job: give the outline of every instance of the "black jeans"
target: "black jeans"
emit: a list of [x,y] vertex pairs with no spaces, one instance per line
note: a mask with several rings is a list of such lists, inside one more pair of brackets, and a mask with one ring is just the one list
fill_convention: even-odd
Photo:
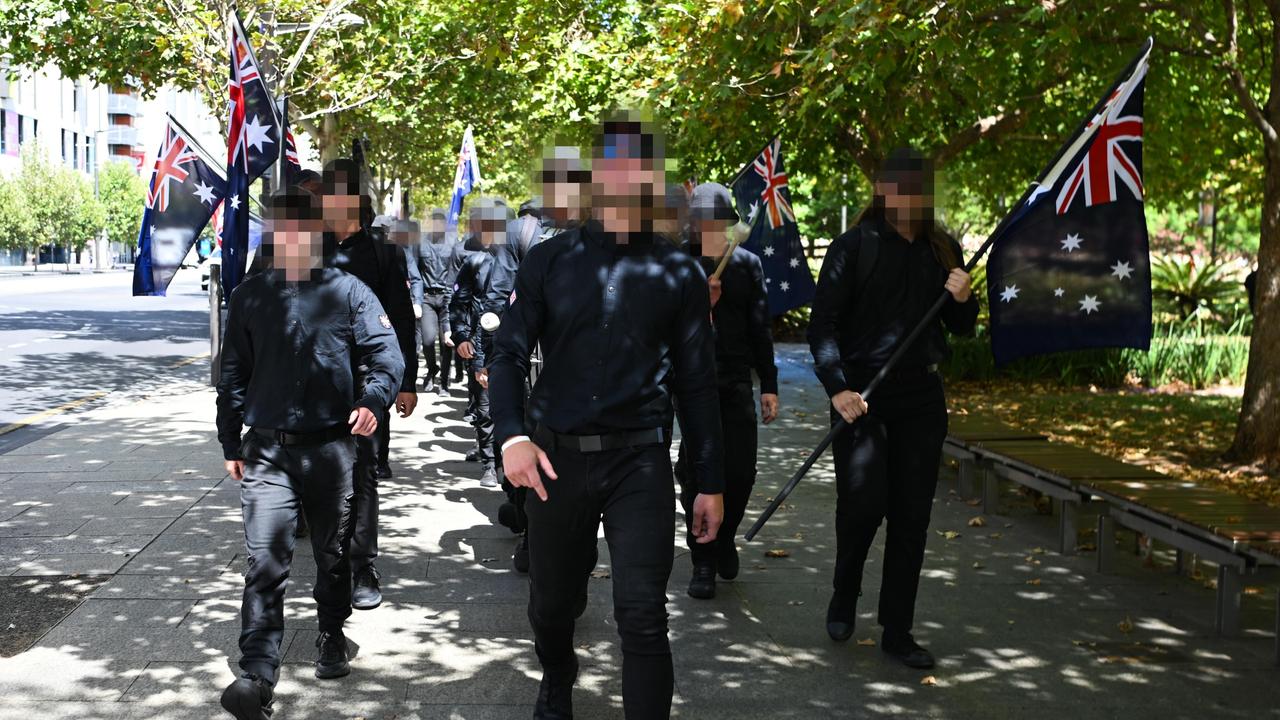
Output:
[[[379,507],[378,479],[376,475],[377,460],[385,441],[380,431],[368,437],[356,436],[357,455],[354,465],[354,500],[353,507],[354,529],[350,545],[351,563],[353,570],[359,571],[374,563],[378,555],[378,529]],[[374,411],[380,428],[389,427],[389,410]]]
[[[879,624],[890,632],[909,632],[914,622],[914,609],[948,420],[941,379],[935,373],[914,378],[889,380],[870,398],[870,413],[836,436],[832,444],[837,484],[837,553],[834,583],[836,601],[852,609],[860,592],[865,559],[882,520],[888,519],[878,618]],[[832,410],[832,423],[838,417]]]
[[681,486],[680,501],[685,513],[686,525],[686,539],[693,565],[715,565],[719,548],[734,546],[736,533],[745,514],[757,474],[756,463],[758,432],[753,385],[749,375],[744,379],[721,381],[718,386],[724,442],[724,518],[715,543],[699,544],[691,531],[693,501],[698,493],[691,468],[686,456],[684,442],[681,443],[675,472]]
[[468,393],[472,400],[470,410],[473,418],[472,425],[476,434],[480,463],[487,468],[495,467],[494,427],[490,414],[489,396],[487,389],[481,386],[475,377],[476,364],[468,361],[467,380]]
[[[419,335],[426,368],[425,378],[429,381],[438,378],[441,384],[447,389],[450,383],[450,372],[452,349],[445,345],[442,323],[448,311],[444,296],[427,294],[423,297],[422,316],[419,320]],[[439,366],[436,359],[436,346],[438,342],[440,355]]]
[[585,454],[555,447],[544,438],[538,438],[559,477],[555,481],[542,477],[549,497],[545,503],[532,492],[526,498],[530,560],[530,599],[528,613],[534,634],[536,651],[546,674],[564,673],[575,662],[574,626],[585,607],[588,580],[596,557],[597,531],[602,521],[611,556],[614,611],[623,652],[623,700],[627,720],[668,719],[673,691],[673,668],[668,636],[666,586],[673,563],[674,485],[667,445],[653,445]]
[[242,448],[246,465],[240,489],[247,561],[241,613],[240,667],[274,684],[280,662],[284,622],[284,599],[295,547],[295,528],[300,510],[304,510],[311,525],[310,536],[317,566],[317,576],[313,596],[318,606],[319,630],[339,633],[350,614],[351,577],[348,554],[351,530],[352,470],[356,451],[354,440],[345,438],[317,445],[281,446],[249,432]]

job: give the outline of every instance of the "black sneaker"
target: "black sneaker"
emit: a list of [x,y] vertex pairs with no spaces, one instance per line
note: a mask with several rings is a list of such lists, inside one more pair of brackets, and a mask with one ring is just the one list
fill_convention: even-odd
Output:
[[505,502],[499,506],[497,516],[499,524],[507,528],[514,534],[518,534],[524,531],[520,519],[519,510],[515,504],[510,502]]
[[468,462],[478,462],[480,458],[480,451],[478,446],[474,446],[465,454],[465,460]]
[[317,639],[316,644],[319,652],[315,667],[315,674],[318,679],[330,679],[342,677],[350,674],[350,668],[345,634],[339,633],[335,634],[323,630]]
[[856,620],[856,603],[850,603],[838,596],[832,596],[827,613],[826,626],[829,637],[835,642],[844,642],[850,639],[854,632]]
[[718,547],[717,563],[716,567],[720,578],[727,580],[733,580],[738,576],[740,568],[739,555],[733,538],[729,538],[724,542],[720,543]]
[[370,565],[355,572],[353,579],[353,585],[351,599],[352,607],[359,610],[371,610],[377,608],[382,603],[382,595],[380,591],[380,576],[375,567]]
[[545,670],[541,682],[533,716],[535,720],[573,720],[572,703],[572,690],[578,674],[578,665],[575,659],[570,669],[563,672],[552,672]]
[[910,633],[892,632],[886,629],[882,635],[880,646],[883,652],[897,659],[909,668],[918,669],[929,669],[935,667],[935,659],[929,651],[916,643]]
[[272,686],[256,674],[246,673],[224,689],[220,700],[222,708],[239,720],[268,720],[274,711],[271,707],[273,696]]
[[514,568],[518,573],[525,574],[529,572],[530,561],[527,536],[523,536],[514,553],[512,559]]
[[388,479],[393,477],[393,472],[387,463],[377,465],[375,472],[375,477],[382,479]]
[[706,564],[693,566],[692,576],[686,593],[691,597],[699,599],[713,599],[716,594],[716,586],[715,582],[716,570],[714,566]]

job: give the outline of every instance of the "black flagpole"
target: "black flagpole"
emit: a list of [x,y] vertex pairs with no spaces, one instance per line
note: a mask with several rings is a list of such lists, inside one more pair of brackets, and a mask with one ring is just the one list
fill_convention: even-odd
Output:
[[[792,477],[774,497],[761,515],[744,536],[745,541],[752,541],[834,439],[849,423],[840,418]],[[949,291],[944,290],[926,314],[891,355],[884,365],[860,394],[864,400],[870,396],[916,340],[932,322],[950,297]],[[1152,41],[1149,37],[1142,50],[1103,97],[1055,156],[1041,176],[1041,181],[1057,163],[1072,140],[1082,132],[1092,117],[1097,115],[1116,88],[1130,77],[1137,65],[1151,51]],[[1021,217],[1027,200],[1040,185],[1038,181],[1032,184],[1014,207],[1013,211],[1006,216],[964,267],[966,274],[971,271],[1013,220]]]

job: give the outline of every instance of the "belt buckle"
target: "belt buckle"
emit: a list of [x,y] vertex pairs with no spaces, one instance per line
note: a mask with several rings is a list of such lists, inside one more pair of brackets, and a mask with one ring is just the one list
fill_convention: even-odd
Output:
[[287,433],[281,430],[277,430],[273,432],[273,438],[277,444],[282,446],[286,444]]
[[602,437],[599,435],[592,435],[588,436],[579,436],[579,446],[580,452],[589,453],[601,452],[603,449]]

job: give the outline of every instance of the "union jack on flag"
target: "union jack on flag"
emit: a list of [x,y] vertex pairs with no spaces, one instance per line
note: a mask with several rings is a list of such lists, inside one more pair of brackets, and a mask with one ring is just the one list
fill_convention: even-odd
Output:
[[171,181],[176,181],[180,187],[186,180],[189,174],[186,166],[200,157],[195,150],[189,146],[185,138],[171,126],[167,130],[166,139],[157,156],[152,181],[147,191],[146,206],[162,213],[168,210]]
[[771,229],[775,229],[782,225],[784,217],[794,223],[796,219],[788,198],[782,191],[788,184],[787,175],[782,171],[779,159],[780,147],[780,138],[775,137],[751,165],[754,171],[764,182],[764,186],[760,193],[760,198],[764,205]]

